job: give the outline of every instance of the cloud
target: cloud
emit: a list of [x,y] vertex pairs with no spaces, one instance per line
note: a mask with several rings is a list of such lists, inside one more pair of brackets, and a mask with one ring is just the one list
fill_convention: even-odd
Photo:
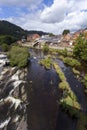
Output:
[[61,0],[59,3],[59,0],[54,0],[54,3],[49,7],[45,7],[45,8],[41,14],[41,17],[40,17],[43,22],[50,23],[61,22],[64,18],[66,14],[67,10],[67,4],[68,4],[66,0]]
[[42,0],[36,0],[38,1],[34,0],[20,0],[22,1],[18,0],[0,0],[0,6],[12,6],[23,7],[27,7],[31,9],[34,9],[35,8],[42,3]]
[[[21,0],[21,2],[17,0],[4,0],[0,0],[0,6],[1,4],[3,5],[5,4],[6,6],[6,1],[8,6],[9,4],[12,8],[12,4],[13,5],[19,6],[15,8],[15,12],[18,13],[18,16],[14,15],[14,12],[12,17],[12,14],[5,18],[3,14],[3,19],[7,20],[22,27],[23,28],[29,30],[40,30],[48,32],[51,32],[56,34],[63,33],[61,32],[65,29],[70,29],[71,31],[75,31],[82,28],[86,28],[87,26],[87,0],[64,0],[58,1],[60,0],[54,0],[52,4],[51,2],[51,5],[47,5],[43,6],[45,8],[39,8],[39,6],[42,6],[42,0],[38,0],[36,4],[35,6],[35,4],[36,0]],[[35,9],[34,11],[30,11],[30,9]]]

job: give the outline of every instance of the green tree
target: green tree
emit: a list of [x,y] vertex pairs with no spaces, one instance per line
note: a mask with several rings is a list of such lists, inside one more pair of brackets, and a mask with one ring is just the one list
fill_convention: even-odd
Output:
[[3,34],[1,37],[0,35],[0,43],[1,45],[5,43],[9,45],[17,41],[17,39],[15,37],[7,35],[4,36]]
[[9,52],[8,57],[10,61],[11,66],[19,66],[17,67],[22,68],[26,66],[28,62],[29,53],[27,48],[18,46],[12,46],[11,50]]
[[87,62],[87,41],[84,37],[80,36],[79,36],[76,41],[76,44],[73,50],[74,55],[84,61]]
[[71,30],[65,29],[62,34],[63,35],[65,35],[71,32],[69,31]]
[[50,32],[49,37],[53,37],[54,35],[55,34],[51,33]]
[[1,45],[3,51],[6,52],[9,50],[10,46],[5,43]]

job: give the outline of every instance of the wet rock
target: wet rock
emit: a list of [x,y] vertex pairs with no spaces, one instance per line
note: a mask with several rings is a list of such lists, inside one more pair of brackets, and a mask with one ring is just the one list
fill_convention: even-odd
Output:
[[13,125],[13,129],[11,130],[15,130],[15,129],[16,127],[16,130],[19,125],[18,126],[18,122],[20,122],[22,117],[26,110],[26,98],[27,100],[25,86],[26,86],[26,82],[24,81],[25,79],[26,73],[26,69],[20,70],[19,71],[17,67],[12,68],[10,67],[6,67],[8,68],[4,68],[3,71],[0,76],[0,100],[1,98],[0,103],[0,113],[3,113],[1,114],[0,115],[0,127],[4,129],[7,129],[12,127]]
[[13,75],[15,73],[17,73],[15,72],[19,69],[16,67],[12,67],[10,71],[10,75]]

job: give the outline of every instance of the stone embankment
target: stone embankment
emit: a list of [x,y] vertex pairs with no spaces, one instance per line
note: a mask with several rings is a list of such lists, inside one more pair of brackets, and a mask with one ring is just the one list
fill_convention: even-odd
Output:
[[[60,45],[49,45],[50,50],[51,49],[55,49],[58,50],[56,49],[60,50],[64,50],[66,47],[68,51],[73,51],[73,46],[67,45],[68,46]],[[34,42],[26,42],[21,44],[22,46],[31,47],[32,48],[34,44]],[[44,47],[42,45],[38,46],[40,45],[37,46],[34,48],[41,49]]]

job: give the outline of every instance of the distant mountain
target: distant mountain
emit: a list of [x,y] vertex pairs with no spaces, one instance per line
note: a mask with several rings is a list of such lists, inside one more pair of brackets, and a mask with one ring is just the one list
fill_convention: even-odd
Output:
[[42,35],[49,34],[41,31],[31,31],[33,30],[29,31],[25,30],[18,26],[14,24],[4,20],[3,20],[1,21],[0,22],[0,35],[9,35],[15,37],[15,38],[20,39],[24,36],[26,37],[28,34],[36,34],[36,33],[40,35],[41,36]]
[[0,22],[0,35],[10,35],[19,39],[24,35],[26,36],[26,34],[25,30],[24,30],[20,27],[7,21],[3,21],[5,20],[1,21]]
[[33,34],[39,34],[40,36],[45,35],[51,34],[49,33],[48,33],[41,31],[29,30],[31,31],[26,31],[26,32],[28,35]]

